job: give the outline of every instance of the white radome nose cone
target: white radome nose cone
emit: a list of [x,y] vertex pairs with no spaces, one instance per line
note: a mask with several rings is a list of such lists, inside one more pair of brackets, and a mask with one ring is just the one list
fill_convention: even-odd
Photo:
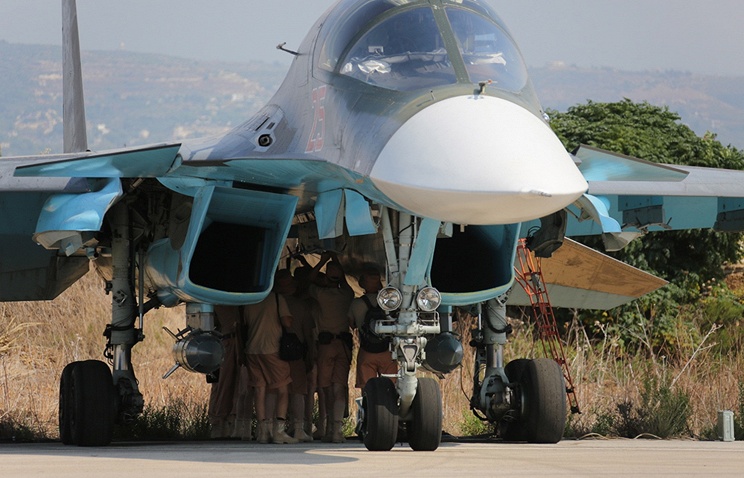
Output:
[[417,215],[460,224],[509,224],[540,218],[569,205],[587,190],[588,185],[560,141],[545,123],[527,110],[511,102],[499,98],[470,96],[452,98],[436,103],[413,116],[394,134],[377,159],[369,175],[375,186],[393,201]]

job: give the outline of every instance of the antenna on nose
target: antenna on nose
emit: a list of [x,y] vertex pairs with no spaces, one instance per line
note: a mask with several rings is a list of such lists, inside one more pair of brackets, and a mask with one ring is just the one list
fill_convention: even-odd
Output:
[[489,79],[489,80],[479,82],[478,84],[479,88],[478,94],[484,94],[487,86],[493,83],[493,81]]

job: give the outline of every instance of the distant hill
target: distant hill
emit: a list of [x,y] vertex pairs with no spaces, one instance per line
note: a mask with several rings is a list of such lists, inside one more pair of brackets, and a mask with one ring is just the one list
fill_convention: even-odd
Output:
[[628,98],[636,102],[645,101],[655,105],[666,106],[681,116],[682,122],[694,130],[700,136],[709,131],[717,134],[719,140],[725,145],[730,144],[738,148],[744,148],[744,77],[732,77],[710,76],[674,71],[651,71],[633,72],[602,68],[589,69],[557,64],[550,66],[530,69],[533,82],[544,107],[564,111],[571,106],[585,102],[590,99],[596,102],[612,102]]
[[[287,69],[277,64],[255,63],[244,64],[197,61],[166,56],[115,51],[99,52],[87,51],[82,54],[88,141],[91,149],[100,150],[215,134],[242,123],[267,102],[283,80]],[[43,151],[62,152],[61,47],[18,45],[0,41],[0,144],[3,156],[36,154]]]
[[[287,68],[277,63],[227,63],[190,60],[168,56],[114,51],[85,51],[82,57],[90,149],[99,150],[215,134],[242,123],[266,103],[279,86]],[[720,141],[744,149],[744,78],[717,77],[666,71],[627,72],[608,69],[584,69],[562,65],[530,69],[537,90],[544,106],[561,111],[590,99],[596,101],[616,101],[626,97],[636,101],[646,100],[657,105],[666,105],[681,115],[683,121],[699,134],[709,131],[717,133]],[[0,40],[0,148],[4,156],[36,154],[42,152],[62,152],[61,47],[11,44]]]

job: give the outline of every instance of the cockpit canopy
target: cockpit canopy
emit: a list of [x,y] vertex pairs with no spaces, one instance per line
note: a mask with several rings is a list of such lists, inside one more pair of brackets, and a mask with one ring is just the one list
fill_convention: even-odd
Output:
[[338,18],[326,23],[332,26],[321,32],[316,65],[323,69],[354,78],[369,84],[396,91],[408,91],[465,82],[476,83],[490,80],[494,87],[513,92],[520,92],[527,84],[527,72],[520,53],[496,14],[481,0],[443,0],[436,2],[413,0],[350,0],[339,5],[331,15]]

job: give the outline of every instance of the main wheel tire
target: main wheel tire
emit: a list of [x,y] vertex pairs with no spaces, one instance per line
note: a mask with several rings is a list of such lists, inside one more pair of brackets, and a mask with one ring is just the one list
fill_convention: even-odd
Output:
[[553,359],[539,358],[530,362],[523,376],[524,391],[523,396],[524,423],[527,434],[527,440],[532,443],[556,443],[561,440],[564,432],[567,414],[566,399],[566,389],[562,369]]
[[413,420],[407,423],[408,438],[409,446],[416,451],[435,451],[441,443],[442,427],[442,401],[440,387],[436,380],[429,378],[419,378],[415,397],[412,403]]
[[73,381],[72,377],[74,368],[81,362],[71,362],[65,366],[60,377],[58,418],[60,439],[63,444],[68,445],[74,444],[73,438],[74,410],[74,396]]
[[110,444],[112,437],[116,410],[115,401],[115,392],[110,369],[104,362],[93,360],[89,360],[78,363],[72,370],[72,397],[73,417],[71,429],[72,443],[81,446],[104,446]]
[[528,436],[525,421],[522,413],[521,400],[523,387],[522,385],[523,375],[532,360],[522,358],[513,360],[506,365],[504,369],[508,379],[512,383],[517,383],[516,392],[519,407],[516,411],[520,414],[515,418],[511,420],[506,420],[501,422],[499,436],[506,441],[528,441]]
[[364,422],[362,427],[363,433],[363,441],[366,448],[371,451],[388,451],[393,448],[397,439],[399,416],[398,394],[392,381],[385,377],[377,377],[369,380],[363,390]]
[[524,372],[527,368],[529,364],[532,360],[524,358],[520,358],[511,361],[506,365],[504,369],[507,376],[510,382],[516,382],[518,383],[521,379]]

